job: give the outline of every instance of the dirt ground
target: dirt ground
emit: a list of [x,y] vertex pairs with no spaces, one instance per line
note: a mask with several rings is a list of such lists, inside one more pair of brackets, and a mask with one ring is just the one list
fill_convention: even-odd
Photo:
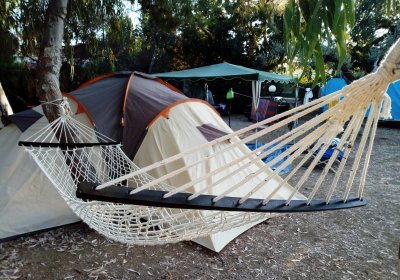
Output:
[[[252,228],[231,242],[218,254],[190,241],[160,246],[129,246],[109,240],[90,229],[86,224],[79,223],[29,237],[0,244],[0,279],[208,279],[398,279],[398,257],[400,237],[400,128],[392,128],[378,127],[371,158],[364,195],[367,200],[367,206],[353,209],[323,212],[286,214],[271,219]],[[250,124],[243,115],[234,115],[231,119],[232,128],[235,130]],[[310,189],[316,181],[321,171],[316,169],[307,183]],[[286,132],[288,128],[284,127],[269,136],[274,138]],[[301,174],[288,181],[292,184],[300,179]],[[269,141],[265,138],[259,141]],[[328,179],[333,180],[333,174]]]

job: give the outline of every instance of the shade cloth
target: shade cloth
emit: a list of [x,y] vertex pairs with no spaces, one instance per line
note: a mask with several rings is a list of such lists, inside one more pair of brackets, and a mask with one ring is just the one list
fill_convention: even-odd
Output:
[[228,63],[222,63],[218,64],[185,70],[163,73],[157,73],[153,75],[167,81],[169,80],[180,81],[187,80],[194,81],[205,80],[210,81],[218,79],[230,80],[232,79],[239,78],[248,81],[265,81],[281,83],[294,83],[295,81],[291,76],[287,75],[282,75],[274,73],[248,68],[241,66]]

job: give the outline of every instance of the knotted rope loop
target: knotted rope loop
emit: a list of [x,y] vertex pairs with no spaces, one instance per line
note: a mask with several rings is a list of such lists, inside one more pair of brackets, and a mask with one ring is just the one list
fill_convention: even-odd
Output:
[[389,119],[387,118],[392,118],[392,116],[390,112],[391,110],[391,99],[390,97],[386,92],[383,98],[384,102],[383,106],[382,111],[379,115],[380,118]]
[[380,64],[380,66],[377,71],[385,82],[391,83],[395,81],[400,79],[400,71],[399,67],[400,57],[400,40],[398,40],[389,50],[387,54]]
[[377,71],[377,73],[379,73],[381,80],[382,78],[385,82],[386,83],[391,83],[399,79],[400,77],[400,69],[399,69],[397,64],[392,62],[387,61],[383,61]]
[[337,119],[332,118],[328,120],[327,125],[328,123],[328,128],[327,130],[332,133],[336,135],[337,134],[343,131],[343,127]]
[[63,98],[50,101],[40,101],[41,103],[41,105],[53,105],[59,108],[59,116],[68,115],[67,112],[71,111],[69,106],[68,99],[65,97],[63,97]]

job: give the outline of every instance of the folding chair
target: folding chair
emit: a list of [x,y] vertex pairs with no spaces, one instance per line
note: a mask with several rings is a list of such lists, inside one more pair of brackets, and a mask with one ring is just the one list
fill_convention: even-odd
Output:
[[[251,119],[253,119],[253,123],[255,123],[257,118],[258,122],[259,122],[276,115],[278,107],[278,102],[266,99],[260,99],[257,112],[258,116],[258,119],[256,116],[256,111],[253,104],[252,108]],[[269,126],[274,124],[274,122],[273,122],[266,124]]]
[[[328,162],[332,156],[340,140],[339,138],[334,138],[334,139],[329,147],[325,152],[316,165],[317,166],[323,165],[325,166]],[[343,157],[345,148],[346,148],[348,143],[345,143],[342,148],[340,152],[337,155],[334,161],[334,163],[336,163],[340,164],[341,161]],[[312,159],[317,157],[315,156],[320,152],[320,148],[314,152],[311,156]],[[315,144],[315,142],[307,151],[307,153],[311,152],[312,149]],[[330,170],[335,173],[336,173],[336,171],[333,167],[333,163],[332,165],[329,169]],[[308,167],[305,164],[304,167]]]

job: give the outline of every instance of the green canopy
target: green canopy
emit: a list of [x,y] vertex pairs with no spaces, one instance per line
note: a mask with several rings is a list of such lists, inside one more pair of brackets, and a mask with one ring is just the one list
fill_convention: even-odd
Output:
[[255,81],[264,82],[264,81],[280,83],[293,83],[295,82],[291,76],[287,75],[281,75],[269,72],[262,71],[231,64],[227,63],[218,64],[202,67],[172,72],[151,74],[164,80],[171,80],[178,81],[189,80],[193,82],[201,80],[213,81],[214,80],[219,79],[232,80],[230,79],[240,78],[246,81]]

